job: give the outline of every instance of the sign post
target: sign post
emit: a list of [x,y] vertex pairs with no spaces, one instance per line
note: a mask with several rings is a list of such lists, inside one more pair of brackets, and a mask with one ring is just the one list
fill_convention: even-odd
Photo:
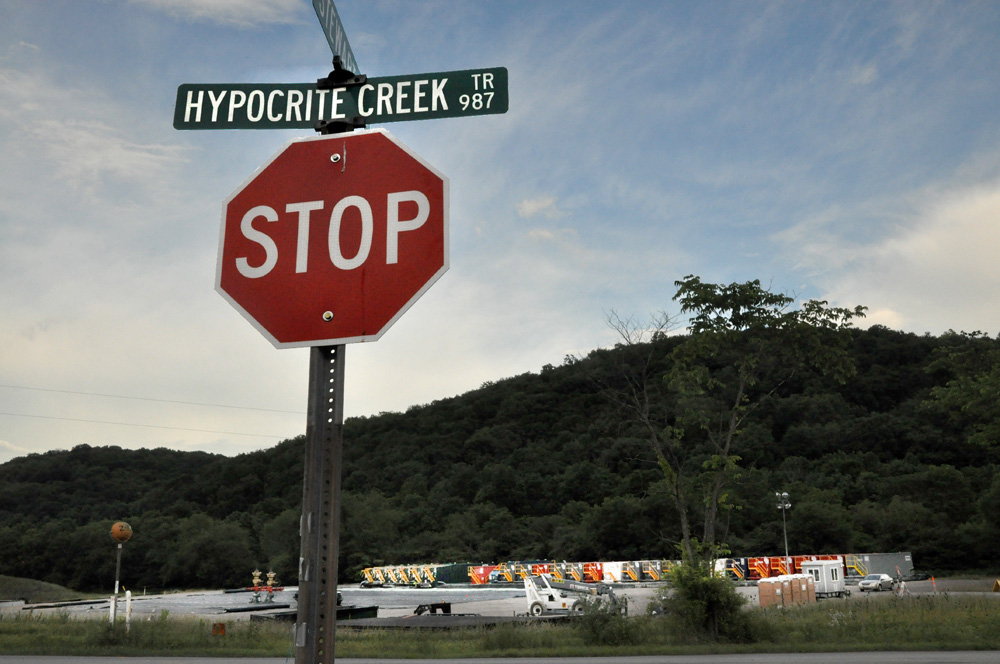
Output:
[[334,664],[343,434],[345,344],[378,339],[448,268],[448,179],[386,132],[380,130],[351,134],[352,129],[378,123],[504,113],[508,110],[507,69],[502,67],[377,78],[361,75],[333,0],[313,0],[313,5],[333,55],[334,72],[313,84],[185,84],[178,87],[173,124],[177,130],[311,128],[325,135],[291,142],[230,196],[223,205],[216,289],[276,347],[311,347],[297,615],[294,644],[296,664]]
[[295,664],[330,664],[334,663],[338,575],[341,481],[341,466],[343,443],[344,358],[345,344],[315,347],[310,350],[309,391],[303,490],[303,511],[300,521],[301,544],[297,617],[295,631]]
[[215,288],[276,347],[311,347],[302,511],[298,611],[295,633],[296,664],[328,664],[334,661],[343,430],[345,343],[376,340],[448,269],[448,179],[383,129],[292,140],[229,196],[223,205]]

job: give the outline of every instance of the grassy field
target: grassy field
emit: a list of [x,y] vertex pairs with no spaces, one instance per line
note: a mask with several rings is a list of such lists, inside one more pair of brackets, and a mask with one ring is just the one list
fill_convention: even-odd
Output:
[[[584,619],[575,624],[513,625],[465,630],[363,630],[340,627],[337,633],[337,654],[344,657],[449,657],[615,655],[869,650],[942,649],[1000,649],[1000,601],[987,597],[942,596],[907,598],[852,604],[825,603],[788,610],[754,610],[756,631],[753,641],[736,645],[700,639],[667,618],[642,616],[626,619],[615,625],[588,625]],[[0,653],[28,655],[59,654],[93,655],[258,656],[287,656],[293,651],[290,623],[227,621],[224,635],[213,634],[213,623],[203,620],[171,617],[165,613],[152,620],[132,622],[129,631],[121,620],[114,627],[102,620],[75,620],[63,614],[43,618],[8,614],[0,619]]]
[[[792,609],[749,609],[753,634],[744,644],[710,642],[668,617],[639,616],[626,619],[592,620],[587,615],[571,624],[510,625],[463,630],[407,630],[338,628],[336,652],[340,657],[458,657],[590,655],[594,656],[754,652],[812,652],[862,650],[948,650],[967,649],[1000,650],[1000,600],[995,596],[957,593],[854,602],[830,601]],[[133,621],[128,630],[121,620],[113,626],[102,620],[72,619],[67,613],[40,617],[15,611],[0,612],[0,652],[16,655],[68,654],[102,656],[141,655],[208,656],[288,656],[292,654],[292,626],[285,622],[226,621],[224,634],[214,634],[212,621],[174,617],[165,612],[151,620]],[[0,599],[14,599],[27,590],[35,602],[68,599],[56,588],[14,585],[0,576]]]

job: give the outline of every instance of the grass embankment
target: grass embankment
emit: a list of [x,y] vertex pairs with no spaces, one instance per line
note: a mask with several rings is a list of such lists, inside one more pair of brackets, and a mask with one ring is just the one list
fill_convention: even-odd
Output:
[[82,598],[83,594],[58,585],[29,579],[0,575],[0,601],[13,601],[22,600],[26,602],[33,603],[65,601]]
[[123,620],[112,626],[106,620],[72,619],[65,614],[45,617],[21,616],[0,619],[0,652],[13,655],[167,656],[282,656],[290,653],[291,625],[251,622],[227,623],[225,635],[213,636],[213,625],[204,621],[181,618],[171,618],[165,613],[157,618],[145,621],[133,621],[127,631]]
[[[341,657],[447,658],[452,657],[606,655],[631,655],[760,652],[813,652],[863,650],[906,650],[1000,649],[1000,603],[995,598],[950,596],[915,597],[876,602],[830,602],[788,610],[754,610],[754,639],[747,643],[711,643],[665,617],[635,617],[618,622],[527,625],[465,630],[364,630],[339,627],[337,635],[337,654]],[[101,620],[74,620],[65,614],[46,617],[7,614],[0,619],[0,653],[13,654],[228,656],[289,656],[292,652],[292,626],[288,623],[233,621],[226,623],[225,635],[213,635],[213,624],[203,620],[169,617],[166,613],[152,620],[133,622],[127,633],[123,621],[113,626]]]

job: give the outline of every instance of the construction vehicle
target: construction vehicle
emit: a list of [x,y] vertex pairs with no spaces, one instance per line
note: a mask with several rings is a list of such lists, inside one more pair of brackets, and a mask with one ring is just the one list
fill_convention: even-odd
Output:
[[593,584],[567,580],[563,581],[554,580],[548,573],[535,576],[524,576],[524,584],[529,615],[540,616],[547,611],[561,611],[578,612],[583,610],[585,605],[585,595],[606,597],[608,602],[623,615],[627,615],[627,598],[616,596],[611,586],[603,583]]

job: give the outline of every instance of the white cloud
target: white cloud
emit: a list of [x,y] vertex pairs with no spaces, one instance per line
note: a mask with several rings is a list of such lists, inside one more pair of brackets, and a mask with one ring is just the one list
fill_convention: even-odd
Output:
[[[114,83],[84,76],[65,86],[57,77],[60,72],[45,60],[51,51],[21,44],[0,61],[0,172],[0,311],[0,364],[5,384],[183,399],[208,403],[258,404],[272,408],[305,407],[305,364],[295,366],[260,341],[212,290],[219,204],[234,175],[220,177],[211,163],[192,161],[195,151],[167,123],[149,125],[150,109],[134,98],[114,95]],[[1,416],[0,460],[33,451],[82,443],[223,450],[230,454],[270,445],[304,431],[304,416],[106,400],[87,402],[86,398],[5,390],[0,397],[8,414]],[[240,161],[243,151],[226,161]]]
[[132,185],[153,186],[161,180],[162,168],[184,162],[182,147],[174,146],[136,143],[121,135],[120,129],[98,120],[49,120],[34,123],[25,137],[48,155],[54,173],[62,181],[73,187],[92,193],[95,186],[109,178]]
[[529,219],[537,216],[541,216],[551,219],[563,217],[566,213],[558,208],[557,203],[557,199],[553,196],[543,196],[534,198],[521,200],[516,206],[517,213],[523,218]]
[[4,463],[16,457],[24,456],[37,450],[30,449],[15,445],[5,440],[0,439],[0,464]]
[[[89,86],[68,87],[50,77],[42,66],[32,63],[28,68],[0,67],[0,121],[5,125],[2,139],[3,153],[0,162],[12,176],[34,179],[36,187],[42,177],[58,184],[58,189],[50,192],[48,199],[67,194],[66,187],[93,200],[111,185],[125,186],[131,190],[127,198],[136,199],[137,191],[166,193],[163,183],[167,174],[165,169],[173,169],[186,162],[188,149],[180,145],[134,140],[130,135],[136,132],[136,124],[130,121],[126,107],[108,100],[103,89]],[[29,166],[38,169],[33,173],[25,173]]]
[[223,24],[232,24],[245,27],[261,24],[285,24],[298,22],[305,3],[300,0],[129,0],[130,4],[143,5],[163,12],[174,17],[194,21],[205,21]]
[[577,235],[575,231],[571,229],[564,229],[535,228],[528,231],[527,236],[530,240],[546,242],[576,241]]
[[878,80],[878,67],[873,64],[866,64],[868,65],[855,67],[851,77],[851,82],[857,85],[868,85]]
[[[825,298],[842,305],[861,304],[871,307],[866,321],[917,332],[939,333],[949,329],[981,330],[993,333],[1000,331],[1000,310],[995,295],[1000,291],[1000,272],[997,268],[997,249],[1000,243],[1000,181],[990,185],[951,191],[940,195],[927,195],[912,219],[903,221],[898,232],[867,247],[826,246],[826,254],[854,254],[841,273],[833,279]],[[807,250],[815,258],[821,254],[821,247],[813,246]]]

